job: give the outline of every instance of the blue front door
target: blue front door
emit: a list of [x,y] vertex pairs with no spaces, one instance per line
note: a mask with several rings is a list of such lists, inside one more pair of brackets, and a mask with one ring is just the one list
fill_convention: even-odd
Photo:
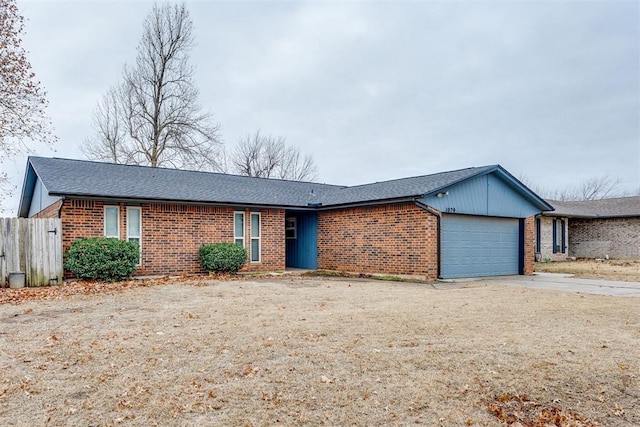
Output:
[[285,222],[286,246],[286,266],[292,268],[317,269],[317,214],[314,212],[287,212]]

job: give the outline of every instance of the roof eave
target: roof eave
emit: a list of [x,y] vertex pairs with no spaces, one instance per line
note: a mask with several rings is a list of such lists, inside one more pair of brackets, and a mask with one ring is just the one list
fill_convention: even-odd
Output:
[[421,194],[417,194],[415,195],[405,196],[394,198],[390,198],[353,202],[334,204],[329,204],[320,206],[316,208],[317,210],[328,211],[326,210],[341,209],[359,207],[368,206],[388,204],[393,203],[397,203],[412,202],[424,196]]
[[512,175],[505,169],[501,166],[498,165],[495,170],[500,173],[519,189],[523,194],[543,212],[548,212],[556,210],[554,207],[515,177]]
[[543,216],[552,217],[557,217],[576,218],[593,218],[593,216],[581,214],[572,214],[564,212],[559,212],[554,210],[554,211],[541,212]]
[[115,202],[160,203],[191,204],[217,206],[228,206],[232,207],[245,206],[255,208],[301,210],[315,211],[322,210],[328,210],[395,203],[412,202],[424,196],[419,194],[394,198],[389,198],[327,205],[323,204],[315,204],[313,207],[308,204],[300,205],[271,204],[224,201],[186,200],[130,197],[111,196],[79,193],[59,192],[51,193],[51,195],[74,199],[79,199],[98,200]]
[[31,156],[29,156],[27,161],[20,199],[18,207],[18,217],[22,217],[24,218],[28,217],[30,207],[34,192],[35,186],[37,179],[37,174],[31,162]]
[[234,207],[244,206],[253,208],[276,209],[314,210],[316,209],[305,205],[270,204],[264,203],[253,203],[237,201],[219,201],[197,200],[166,199],[160,198],[128,197],[88,194],[82,193],[57,192],[51,192],[50,195],[63,197],[73,199],[78,199],[97,200],[115,202],[154,203],[185,204]]

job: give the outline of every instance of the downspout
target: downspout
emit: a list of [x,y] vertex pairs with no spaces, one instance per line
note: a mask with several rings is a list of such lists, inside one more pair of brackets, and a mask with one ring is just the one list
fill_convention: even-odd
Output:
[[441,214],[427,205],[421,202],[417,199],[412,200],[416,206],[421,209],[427,212],[436,217],[437,225],[437,234],[436,238],[437,242],[437,277],[440,278],[441,276]]
[[62,208],[64,204],[65,200],[65,196],[61,196],[60,204],[58,209],[57,218],[59,219],[61,218],[61,214]]

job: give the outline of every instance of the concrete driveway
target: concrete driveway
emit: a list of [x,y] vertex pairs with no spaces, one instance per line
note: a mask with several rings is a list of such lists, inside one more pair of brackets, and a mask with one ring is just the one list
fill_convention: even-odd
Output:
[[[631,296],[640,297],[640,282],[630,282],[614,281],[598,279],[586,279],[576,278],[571,275],[552,273],[536,273],[532,276],[508,276],[492,277],[472,279],[464,279],[464,283],[472,281],[477,283],[507,285],[533,288],[565,291],[614,296]],[[456,279],[455,283],[460,284],[463,280],[457,281]]]

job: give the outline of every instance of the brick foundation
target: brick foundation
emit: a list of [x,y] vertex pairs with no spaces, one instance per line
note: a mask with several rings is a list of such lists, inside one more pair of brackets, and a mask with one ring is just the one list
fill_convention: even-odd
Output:
[[318,216],[318,268],[322,269],[353,272],[413,275],[423,276],[427,280],[437,280],[437,221],[436,217],[411,203],[402,203],[367,207],[321,211]]

